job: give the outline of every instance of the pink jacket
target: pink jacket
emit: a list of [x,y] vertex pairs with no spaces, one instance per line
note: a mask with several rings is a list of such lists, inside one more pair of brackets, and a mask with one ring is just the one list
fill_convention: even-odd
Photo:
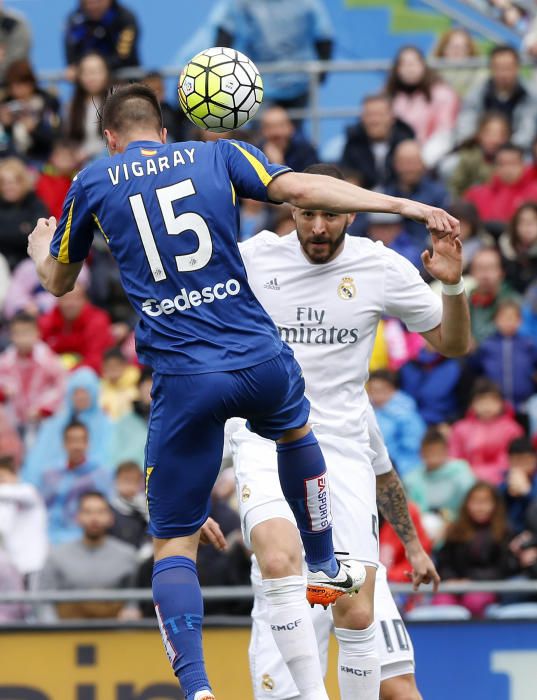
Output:
[[447,83],[440,82],[433,85],[431,92],[431,100],[427,101],[423,93],[406,93],[400,92],[393,98],[393,106],[394,114],[413,128],[417,139],[422,146],[433,136],[439,133],[450,133],[454,127],[457,119],[459,108],[459,99],[455,91]]
[[482,421],[470,410],[465,417],[454,424],[451,433],[449,445],[449,452],[452,457],[467,460],[478,479],[497,485],[501,482],[508,467],[508,458],[507,449],[512,440],[523,435],[523,428],[514,420],[512,409],[507,405],[504,413],[498,417],[489,421]]
[[0,397],[6,404],[17,424],[25,424],[33,418],[43,417],[54,413],[59,407],[63,399],[65,388],[65,379],[66,373],[58,356],[43,342],[39,341],[34,348],[33,353],[28,357],[20,357],[13,346],[9,346],[0,356]]

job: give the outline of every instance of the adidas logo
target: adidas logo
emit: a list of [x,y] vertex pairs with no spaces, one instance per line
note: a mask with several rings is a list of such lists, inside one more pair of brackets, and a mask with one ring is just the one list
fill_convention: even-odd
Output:
[[280,290],[280,287],[277,281],[277,278],[274,278],[268,282],[264,284],[264,289]]

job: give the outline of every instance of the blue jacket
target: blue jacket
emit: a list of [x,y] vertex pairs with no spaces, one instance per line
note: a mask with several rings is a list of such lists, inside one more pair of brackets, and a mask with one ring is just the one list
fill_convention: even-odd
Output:
[[509,524],[512,529],[514,534],[518,534],[527,529],[526,516],[526,512],[531,502],[537,499],[537,476],[533,476],[532,487],[530,491],[527,495],[523,496],[514,497],[509,494],[506,481],[499,485],[499,490],[503,496]]
[[456,359],[448,359],[438,353],[422,349],[415,360],[408,362],[400,368],[400,378],[401,388],[416,401],[420,414],[427,424],[436,424],[457,418],[459,414],[459,403],[456,391],[462,372],[461,364]]
[[421,440],[425,431],[425,425],[417,410],[414,399],[401,391],[397,391],[388,402],[381,407],[375,407],[375,413],[390,456],[402,477],[420,465],[420,452]]
[[472,361],[478,373],[485,375],[499,386],[504,397],[517,408],[535,392],[536,388],[533,376],[537,370],[537,346],[531,338],[518,333],[511,337],[504,337],[499,332],[495,332],[482,343],[476,352]]

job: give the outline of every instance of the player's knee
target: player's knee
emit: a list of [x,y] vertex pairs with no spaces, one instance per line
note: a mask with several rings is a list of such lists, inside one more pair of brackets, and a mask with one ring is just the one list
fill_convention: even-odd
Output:
[[261,560],[258,559],[263,579],[276,579],[294,575],[297,569],[300,569],[301,563],[299,559],[293,552],[282,550],[280,551],[274,551],[265,553]]
[[406,675],[404,676],[398,676],[382,682],[380,700],[424,700],[416,686],[414,676]]
[[[335,626],[351,630],[363,630],[369,627],[374,622],[374,615],[373,602],[364,597],[361,601],[359,597],[357,598],[349,598],[345,600],[346,606],[341,605],[342,599],[338,602],[333,611]],[[338,605],[341,609],[336,612]]]

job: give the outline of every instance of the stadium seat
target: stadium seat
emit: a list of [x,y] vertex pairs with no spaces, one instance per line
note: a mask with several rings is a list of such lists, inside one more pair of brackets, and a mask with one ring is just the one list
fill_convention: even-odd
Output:
[[487,608],[486,613],[486,617],[489,619],[537,619],[537,603],[533,602],[524,602],[522,603],[518,603],[506,605],[492,605]]
[[471,612],[466,608],[459,605],[424,605],[416,608],[408,612],[405,616],[406,621],[446,621],[467,620],[471,618]]

